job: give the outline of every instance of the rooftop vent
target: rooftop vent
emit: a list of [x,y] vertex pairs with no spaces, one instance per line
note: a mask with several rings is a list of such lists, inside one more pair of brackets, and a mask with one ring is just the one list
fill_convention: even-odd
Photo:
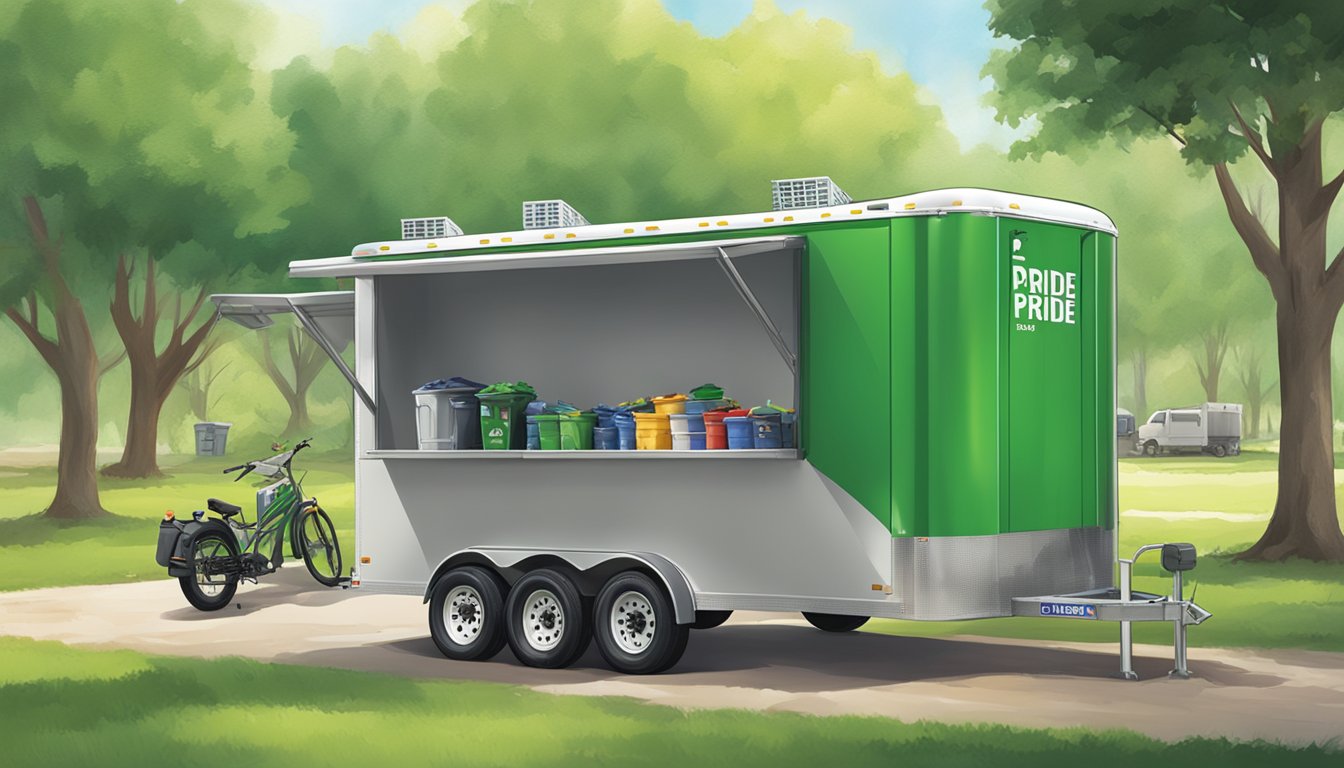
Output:
[[827,176],[777,180],[772,181],[772,204],[774,210],[781,210],[823,207],[846,204],[852,202],[851,198]]
[[448,217],[427,217],[417,218],[401,219],[401,239],[410,240],[453,237],[463,234],[462,230]]
[[563,200],[555,199],[553,200],[529,201],[523,203],[523,226],[524,230],[585,226],[589,224],[586,218]]

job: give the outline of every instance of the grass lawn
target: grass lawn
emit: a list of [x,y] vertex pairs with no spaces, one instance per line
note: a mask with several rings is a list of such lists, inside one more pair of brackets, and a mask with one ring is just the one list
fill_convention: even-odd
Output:
[[[55,484],[55,467],[0,469],[0,591],[96,583],[114,583],[167,577],[165,571],[154,562],[157,523],[169,508],[184,519],[195,509],[204,509],[208,497],[216,497],[241,505],[249,522],[255,519],[255,490],[269,481],[252,482],[252,476],[236,484],[220,470],[242,462],[236,457],[200,458],[169,457],[164,463],[165,477],[148,480],[100,479],[102,503],[113,515],[104,519],[71,523],[49,520],[37,514],[50,502]],[[335,523],[348,570],[353,554],[353,458],[303,452],[295,463],[306,494],[316,497]]]
[[[1126,556],[1143,543],[1190,540],[1200,548],[1200,564],[1187,580],[1187,590],[1198,586],[1197,601],[1215,616],[1189,633],[1193,646],[1281,647],[1344,651],[1344,566],[1297,562],[1270,564],[1233,562],[1229,555],[1251,544],[1263,530],[1274,499],[1276,455],[1250,452],[1221,460],[1205,457],[1126,459],[1120,465],[1121,546]],[[238,463],[235,458],[177,459],[167,462],[168,477],[153,481],[102,480],[103,502],[116,516],[91,523],[59,524],[34,514],[50,500],[55,469],[0,470],[0,589],[130,581],[165,577],[153,561],[155,523],[167,508],[184,515],[203,506],[206,497],[217,496],[253,509],[254,486],[246,481],[234,485],[219,469]],[[997,619],[967,622],[915,622],[874,620],[865,629],[894,634],[934,636],[962,634],[1087,641],[1114,642],[1117,632],[1115,625],[1067,620]],[[336,523],[348,566],[353,555],[353,494],[351,458],[307,453],[300,455],[300,468],[309,470],[303,487],[317,496]],[[1171,583],[1152,554],[1136,568],[1135,588],[1160,593],[1168,591]],[[1170,643],[1170,628],[1165,624],[1137,624],[1138,642]]]
[[1043,767],[1052,765],[1127,766],[1149,764],[1243,766],[1338,766],[1339,752],[1317,747],[1291,749],[1269,743],[1192,739],[1170,745],[1125,731],[1034,730],[995,726],[902,723],[882,718],[830,717],[720,710],[686,712],[615,697],[552,696],[501,684],[410,680],[393,676],[259,663],[235,659],[203,660],[152,657],[132,652],[77,650],[55,643],[0,637],[0,738],[8,765],[146,766],[182,763],[194,766],[283,765],[392,765],[551,766],[573,764],[740,766],[878,765]]

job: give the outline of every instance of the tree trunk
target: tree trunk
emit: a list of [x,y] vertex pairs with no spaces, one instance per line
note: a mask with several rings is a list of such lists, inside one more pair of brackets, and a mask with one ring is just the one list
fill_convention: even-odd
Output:
[[1134,402],[1136,409],[1135,415],[1138,422],[1143,423],[1149,415],[1146,393],[1146,378],[1147,370],[1146,349],[1135,349],[1131,354],[1131,358],[1133,378]]
[[293,383],[278,365],[272,352],[270,341],[270,331],[262,333],[262,359],[266,372],[282,395],[290,409],[290,416],[283,433],[282,437],[301,439],[307,437],[312,425],[308,410],[307,394],[326,360],[326,354],[299,329],[290,328],[287,336],[289,359],[294,378]]
[[102,470],[105,475],[132,478],[158,477],[163,475],[157,464],[158,427],[162,408],[173,388],[182,376],[201,364],[204,355],[197,355],[213,324],[211,317],[189,336],[184,333],[197,316],[205,299],[205,289],[200,289],[195,302],[184,318],[180,293],[176,299],[176,308],[172,321],[170,337],[162,352],[156,351],[156,337],[160,315],[153,257],[146,257],[143,301],[139,319],[134,316],[129,286],[133,271],[124,254],[118,260],[113,301],[109,310],[126,351],[131,370],[131,392],[127,426],[127,440],[120,460]]
[[56,490],[52,501],[43,514],[48,517],[69,520],[94,518],[110,514],[101,505],[97,483],[96,450],[98,423],[97,383],[104,367],[99,359],[83,306],[71,290],[60,270],[61,240],[51,241],[44,214],[36,197],[28,195],[23,202],[33,244],[43,264],[44,277],[49,287],[56,332],[55,339],[48,338],[40,331],[37,295],[34,291],[27,299],[27,318],[13,307],[6,309],[5,313],[36,349],[56,376],[61,390],[61,429]]
[[1215,327],[1202,332],[1203,359],[1196,353],[1196,365],[1207,402],[1219,402],[1218,394],[1221,374],[1228,347],[1228,326],[1226,321],[1220,321]]
[[1323,185],[1321,138],[1322,122],[1310,125],[1296,145],[1274,144],[1267,153],[1257,132],[1243,123],[1242,130],[1253,150],[1276,180],[1279,203],[1279,231],[1276,243],[1247,207],[1224,164],[1214,166],[1217,181],[1232,223],[1246,245],[1258,270],[1264,275],[1275,298],[1281,394],[1279,484],[1275,507],[1266,531],[1251,548],[1237,556],[1241,559],[1282,560],[1292,556],[1321,561],[1344,561],[1344,534],[1341,530],[1335,503],[1330,340],[1344,297],[1344,252],[1326,264],[1326,226],[1332,204],[1344,181],[1344,172]]
[[1335,315],[1307,309],[1299,312],[1280,304],[1277,319],[1282,410],[1278,492],[1274,513],[1264,534],[1256,544],[1238,556],[1244,559],[1280,560],[1293,556],[1322,561],[1344,561],[1344,537],[1336,514],[1330,376],[1330,347]]

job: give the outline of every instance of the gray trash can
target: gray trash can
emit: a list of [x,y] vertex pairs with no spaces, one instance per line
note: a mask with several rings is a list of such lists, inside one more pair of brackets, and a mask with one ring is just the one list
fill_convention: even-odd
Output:
[[479,389],[414,389],[419,450],[458,450],[479,449],[483,446],[480,429],[480,404],[475,394]]
[[212,422],[203,422],[195,424],[196,448],[196,456],[224,456],[226,451],[227,434],[232,423]]

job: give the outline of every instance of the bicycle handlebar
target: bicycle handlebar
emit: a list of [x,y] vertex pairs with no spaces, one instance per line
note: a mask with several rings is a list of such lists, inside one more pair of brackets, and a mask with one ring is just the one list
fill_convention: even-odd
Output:
[[227,474],[244,468],[249,465],[246,463],[232,467],[222,470],[222,474]]

